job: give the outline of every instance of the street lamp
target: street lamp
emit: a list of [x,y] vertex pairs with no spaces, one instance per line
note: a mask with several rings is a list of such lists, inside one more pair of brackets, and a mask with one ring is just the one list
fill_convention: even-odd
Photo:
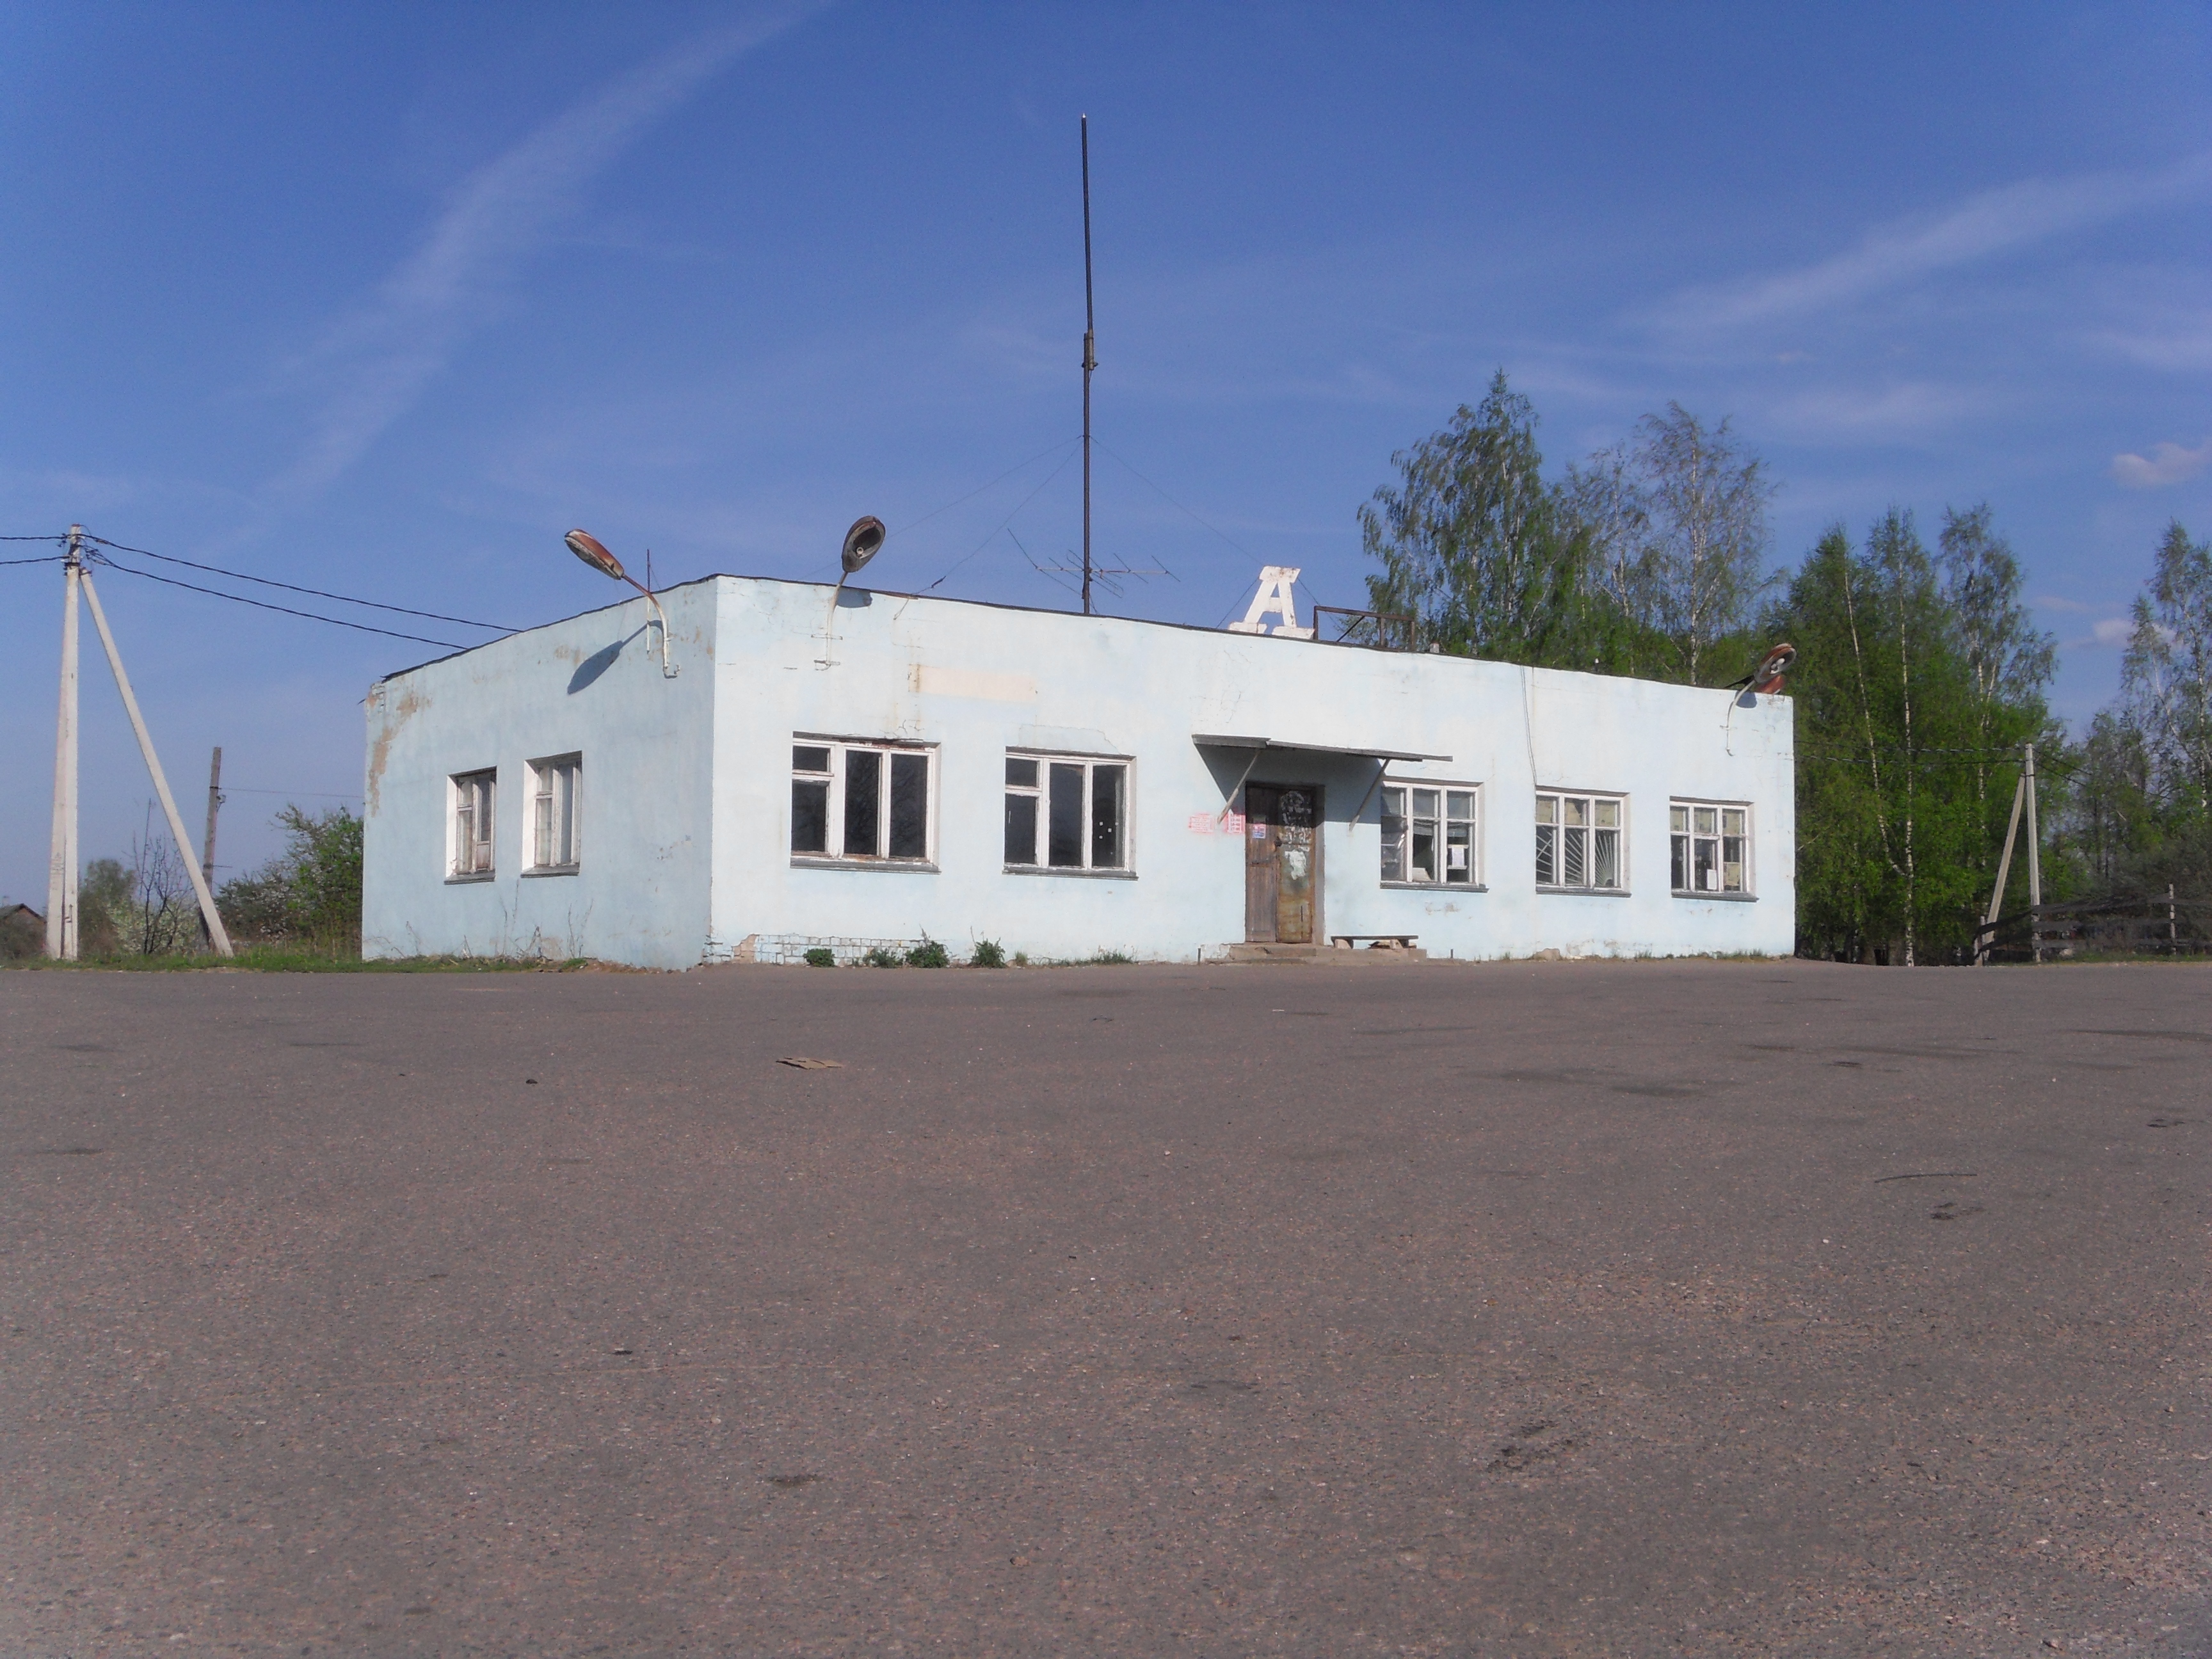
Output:
[[665,678],[675,678],[677,672],[669,659],[669,631],[666,616],[652,592],[629,574],[618,559],[601,541],[579,527],[566,533],[563,544],[580,560],[608,577],[633,586],[645,599],[660,628],[660,653]]

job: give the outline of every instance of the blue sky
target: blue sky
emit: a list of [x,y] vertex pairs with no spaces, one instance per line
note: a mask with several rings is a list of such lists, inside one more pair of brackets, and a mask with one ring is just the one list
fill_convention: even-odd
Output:
[[[75,520],[117,542],[409,606],[526,626],[611,597],[558,539],[580,524],[667,582],[715,571],[819,577],[853,517],[878,513],[895,532],[871,575],[883,586],[1049,605],[1073,600],[1046,574],[1078,544],[1081,252],[1075,120],[1091,116],[1098,316],[1097,546],[1101,561],[1169,568],[1107,608],[1210,623],[1240,605],[1261,562],[1297,563],[1323,602],[1357,603],[1363,574],[1354,511],[1499,366],[1536,402],[1552,466],[1610,443],[1669,398],[1735,428],[1774,468],[1777,562],[1794,562],[1828,524],[1988,501],[2029,569],[2042,623],[2065,643],[2057,704],[2083,719],[2117,683],[2116,628],[2170,517],[2212,534],[2212,15],[2202,5],[1680,7],[101,6],[0,8],[0,533],[48,533]],[[433,649],[253,611],[112,574],[100,588],[195,834],[210,744],[226,747],[225,866],[266,857],[270,811],[359,791],[362,691]],[[0,665],[9,776],[0,799],[0,892],[43,900],[59,580],[41,568],[0,570],[13,647]],[[87,661],[85,854],[125,853],[149,794],[112,689]]]

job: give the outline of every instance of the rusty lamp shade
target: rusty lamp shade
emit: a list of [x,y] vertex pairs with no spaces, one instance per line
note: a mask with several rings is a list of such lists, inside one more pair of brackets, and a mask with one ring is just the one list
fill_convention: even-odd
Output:
[[857,520],[849,528],[843,541],[841,556],[842,570],[848,575],[857,572],[878,551],[887,537],[887,531],[881,520],[871,514]]
[[1796,648],[1787,641],[1775,645],[1764,657],[1752,678],[1751,690],[1757,694],[1780,694],[1786,675],[1794,665],[1798,655]]
[[572,529],[564,537],[564,544],[578,558],[611,579],[635,584],[617,557],[598,539],[582,529]]

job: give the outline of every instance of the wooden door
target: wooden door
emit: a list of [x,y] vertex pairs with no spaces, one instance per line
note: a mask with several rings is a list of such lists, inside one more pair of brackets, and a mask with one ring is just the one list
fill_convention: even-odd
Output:
[[1247,939],[1261,943],[1310,944],[1316,942],[1319,927],[1321,788],[1311,785],[1250,784],[1244,790],[1247,825]]

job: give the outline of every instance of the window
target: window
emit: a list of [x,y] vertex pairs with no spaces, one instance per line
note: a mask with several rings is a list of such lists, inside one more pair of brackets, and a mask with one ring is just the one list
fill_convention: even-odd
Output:
[[1128,866],[1127,830],[1128,765],[1126,762],[1009,754],[1005,763],[1005,864],[1011,868],[1124,872]]
[[1620,798],[1541,793],[1536,796],[1536,884],[1540,888],[1577,890],[1619,891],[1626,886],[1621,836],[1626,804]]
[[451,779],[453,807],[449,854],[449,879],[488,879],[494,872],[495,770],[485,770],[453,775]]
[[1480,885],[1477,821],[1478,792],[1471,787],[1428,787],[1385,786],[1381,792],[1382,833],[1382,879],[1386,883]]
[[793,744],[792,852],[797,857],[912,863],[927,862],[931,850],[930,795],[933,750],[891,745],[800,741]]
[[1749,893],[1747,806],[1679,801],[1670,804],[1671,878],[1673,891],[1683,895]]
[[580,779],[580,756],[573,755],[532,762],[532,868],[541,872],[574,872],[580,861],[579,789]]

